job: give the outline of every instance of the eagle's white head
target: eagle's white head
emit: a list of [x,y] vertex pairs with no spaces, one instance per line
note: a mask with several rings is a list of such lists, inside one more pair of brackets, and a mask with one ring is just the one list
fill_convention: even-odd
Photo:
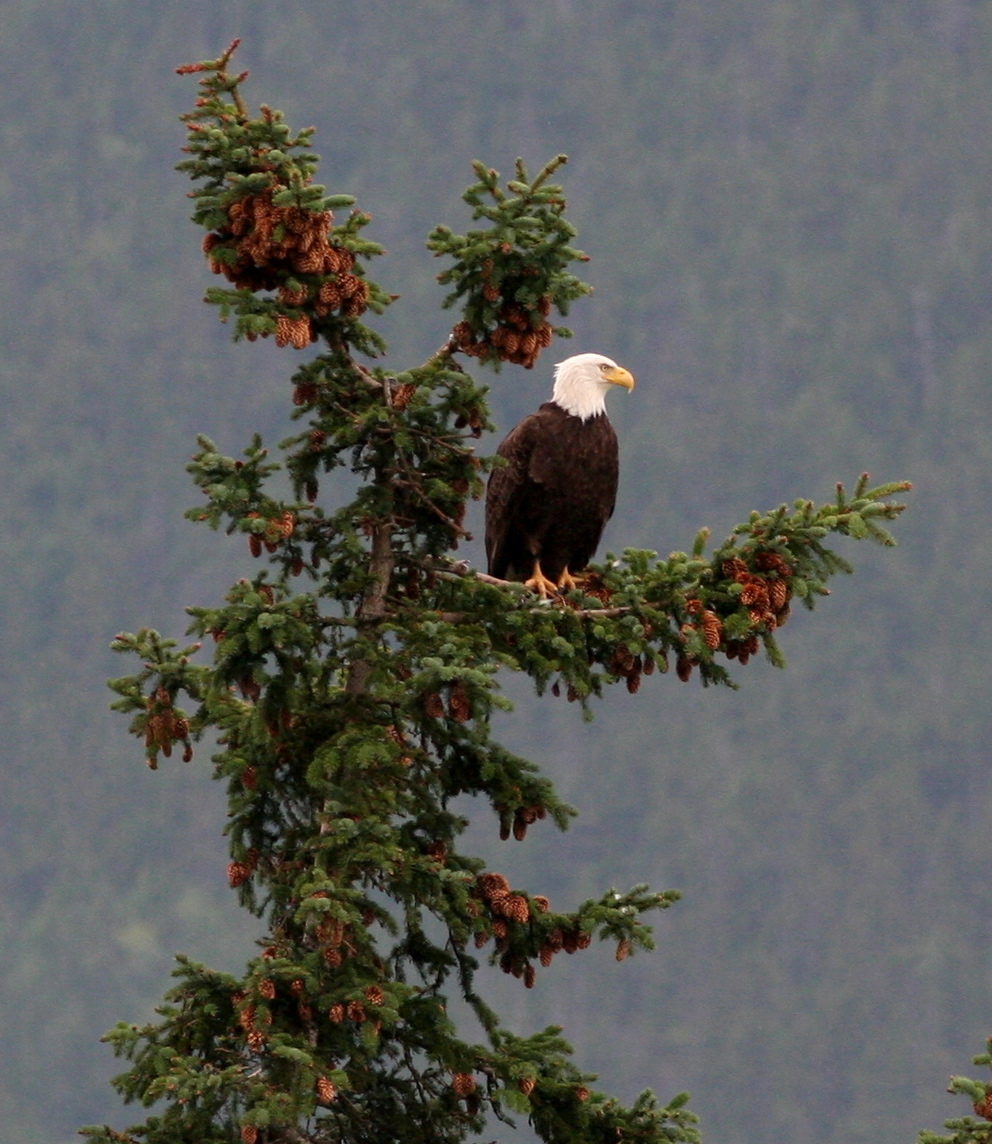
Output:
[[619,385],[629,390],[634,389],[635,381],[631,373],[606,356],[594,353],[585,353],[571,356],[554,367],[554,387],[552,400],[560,407],[584,421],[599,414],[605,414],[605,396],[612,385]]

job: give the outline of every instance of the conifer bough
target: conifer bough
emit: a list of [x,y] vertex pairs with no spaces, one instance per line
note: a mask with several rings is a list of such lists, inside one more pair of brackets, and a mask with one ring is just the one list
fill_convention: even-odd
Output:
[[[189,469],[206,500],[187,515],[241,535],[262,569],[238,581],[219,606],[189,608],[195,642],[185,648],[151,630],[120,634],[113,646],[139,657],[141,669],[111,683],[152,768],[177,745],[187,760],[204,734],[216,735],[215,776],[228,785],[229,883],[267,931],[242,975],[220,973],[181,956],[159,1020],[140,1027],[122,1023],[106,1037],[131,1066],[113,1082],[124,1099],[155,1110],[130,1129],[84,1128],[94,1142],[305,1144],[461,1141],[483,1131],[489,1118],[525,1120],[549,1144],[626,1140],[695,1142],[700,1138],[684,1093],[664,1104],[646,1092],[629,1107],[595,1090],[556,1027],[523,1037],[506,1030],[476,984],[481,955],[529,988],[541,983],[553,964],[601,939],[614,943],[618,961],[655,944],[645,916],[679,898],[641,885],[563,909],[458,849],[467,822],[451,805],[463,793],[489,801],[502,838],[520,841],[546,820],[563,830],[574,813],[536,766],[493,740],[490,716],[508,705],[497,684],[499,668],[525,672],[536,686],[581,702],[621,679],[631,692],[655,669],[730,684],[725,660],[745,663],[761,647],[779,663],[775,635],[796,599],[811,609],[832,574],[850,569],[824,542],[829,532],[892,543],[882,524],[903,508],[887,499],[906,483],[870,488],[866,477],[824,507],[805,501],[752,517],[709,556],[703,530],[689,553],[627,552],[591,569],[581,588],[549,606],[523,587],[477,573],[454,558],[468,498],[479,497],[488,460],[476,457],[471,440],[490,425],[483,391],[464,370],[459,355],[532,365],[555,333],[547,318],[589,290],[568,269],[577,260],[560,187],[548,181],[565,157],[553,159],[532,181],[521,163],[506,188],[480,163],[466,198],[484,227],[461,236],[437,227],[428,246],[454,262],[442,275],[462,315],[442,348],[423,365],[395,374],[365,363],[385,348],[363,319],[393,300],[366,273],[379,247],[361,236],[369,217],[354,209],[341,223],[331,213],[353,204],[316,184],[310,130],[294,134],[271,108],[251,117],[228,66],[236,43],[219,59],[179,69],[200,74],[201,94],[187,120],[195,221],[207,230],[207,259],[229,284],[206,295],[243,337],[273,337],[286,348],[322,347],[292,375],[293,416],[305,423],[274,462],[259,437],[235,460],[204,437]],[[321,477],[340,466],[355,476],[354,498],[334,509],[319,502]],[[466,1002],[486,1034],[482,1044],[462,1039],[447,1008],[450,995]],[[293,482],[291,500],[270,492],[269,478],[282,466]]]

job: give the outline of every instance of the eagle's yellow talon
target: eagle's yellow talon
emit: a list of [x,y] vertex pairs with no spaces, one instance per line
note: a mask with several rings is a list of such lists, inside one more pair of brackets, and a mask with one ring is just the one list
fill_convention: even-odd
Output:
[[583,577],[577,577],[572,575],[567,568],[562,573],[559,579],[557,587],[559,591],[574,591],[580,584]]
[[535,561],[533,576],[524,582],[525,586],[537,592],[542,598],[546,598],[550,595],[558,594],[559,586],[545,576],[541,570],[539,561]]

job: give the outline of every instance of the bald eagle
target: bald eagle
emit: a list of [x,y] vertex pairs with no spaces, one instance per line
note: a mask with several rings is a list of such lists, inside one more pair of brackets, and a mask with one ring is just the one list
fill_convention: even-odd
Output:
[[594,554],[614,508],[618,481],[618,441],[605,409],[605,395],[614,384],[632,391],[635,383],[632,374],[604,355],[584,352],[556,365],[553,397],[515,427],[496,450],[507,463],[494,469],[488,483],[486,501],[486,549],[490,576],[521,581],[544,596],[576,587],[575,574],[585,567]]

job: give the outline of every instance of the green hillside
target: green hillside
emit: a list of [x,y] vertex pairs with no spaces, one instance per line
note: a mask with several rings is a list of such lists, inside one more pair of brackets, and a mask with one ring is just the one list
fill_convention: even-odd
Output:
[[557,152],[595,293],[569,315],[577,337],[530,372],[510,368],[491,380],[501,430],[548,396],[551,362],[576,349],[604,351],[636,373],[638,390],[610,401],[624,452],[621,494],[606,546],[682,549],[704,523],[719,537],[748,512],[800,496],[829,499],[836,479],[908,477],[916,486],[896,551],[851,551],[858,572],[812,615],[798,614],[782,635],[788,671],[752,661],[732,694],[656,676],[634,697],[610,694],[590,726],[564,700],[520,698],[503,738],[540,759],[582,815],[567,836],[532,831],[525,845],[499,842],[488,820],[473,827],[480,851],[512,880],[537,867],[562,905],[609,883],[679,887],[685,899],[658,923],[659,952],[617,966],[608,952],[554,967],[535,990],[504,999],[522,1032],[560,1021],[586,1065],[621,1095],[690,1089],[706,1139],[731,1144],[894,1144],[965,1110],[942,1091],[992,1032],[990,857],[988,602],[992,323],[992,7],[984,0],[774,0],[755,6],[732,0],[509,0],[283,4],[8,0],[0,52],[2,356],[6,619],[0,661],[4,746],[0,1085],[4,1141],[67,1143],[80,1123],[126,1121],[105,1081],[118,1067],[98,1038],[117,1019],[143,1020],[165,989],[174,950],[220,965],[240,963],[253,939],[226,886],[221,804],[203,761],[150,773],[108,706],[112,635],[146,622],[180,634],[186,603],[212,603],[250,565],[243,539],[223,540],[181,519],[196,497],[183,470],[199,430],[233,454],[259,429],[273,442],[287,432],[287,377],[299,354],[264,344],[234,346],[200,298],[210,282],[175,164],[191,87],[172,68],[217,53],[239,34],[255,100],[283,108],[296,124],[314,123],[328,189],[356,194],[388,252],[377,277],[402,298],[380,322],[400,368],[423,358],[448,331],[424,238],[435,223],[465,224],[460,194],[476,156],[508,172],[519,153],[533,168]]

